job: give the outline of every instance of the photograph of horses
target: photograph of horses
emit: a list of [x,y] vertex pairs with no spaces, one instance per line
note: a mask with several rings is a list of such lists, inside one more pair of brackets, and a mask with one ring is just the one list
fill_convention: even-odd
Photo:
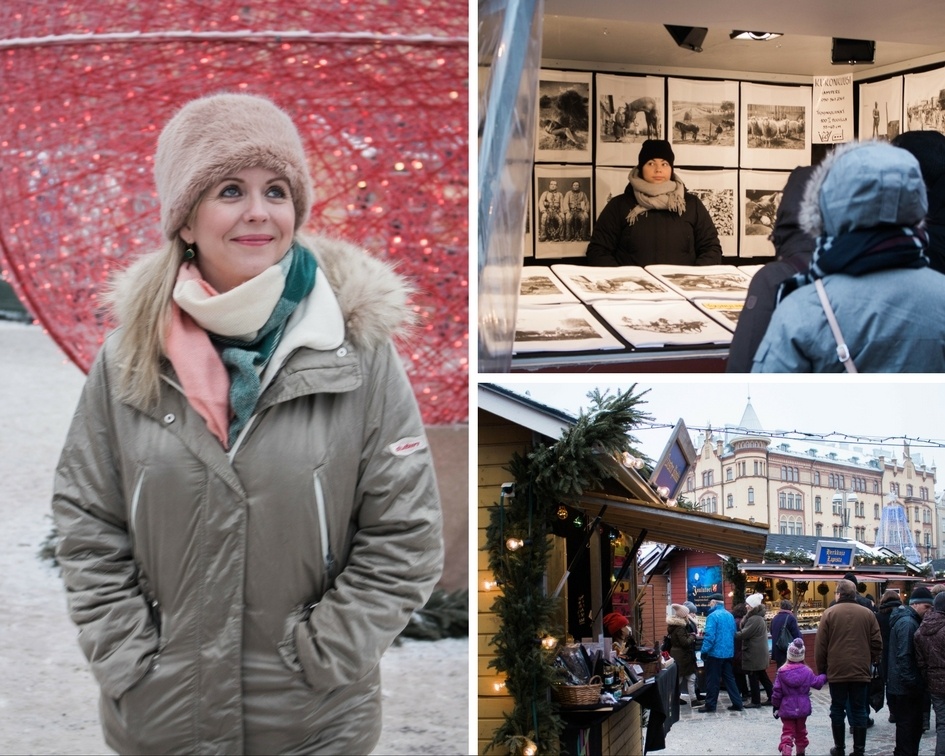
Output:
[[661,77],[623,76],[597,73],[595,80],[596,86],[597,115],[596,129],[597,165],[632,166],[636,164],[640,144],[648,138],[666,139],[664,117],[665,101],[664,92],[665,80]]
[[739,87],[737,81],[698,81],[670,78],[668,82],[669,102],[668,117],[668,139],[672,142],[677,166],[720,166],[734,168],[738,167]]

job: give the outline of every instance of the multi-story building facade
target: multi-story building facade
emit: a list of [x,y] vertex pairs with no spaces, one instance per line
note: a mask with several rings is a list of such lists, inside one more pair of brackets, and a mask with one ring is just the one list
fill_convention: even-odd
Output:
[[908,444],[903,444],[901,460],[888,450],[865,450],[861,445],[829,444],[772,438],[769,434],[752,432],[763,430],[749,401],[737,431],[707,432],[696,443],[698,458],[687,478],[683,495],[700,510],[768,524],[772,533],[850,538],[871,546],[876,544],[884,507],[891,502],[901,504],[922,560],[940,557],[943,517],[935,496],[935,466],[927,467],[918,456],[913,458]]

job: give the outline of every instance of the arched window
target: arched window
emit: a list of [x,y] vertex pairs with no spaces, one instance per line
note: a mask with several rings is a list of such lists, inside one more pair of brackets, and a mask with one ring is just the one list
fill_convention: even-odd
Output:
[[878,503],[874,503],[874,519],[879,519],[880,517],[880,506]]
[[748,487],[748,505],[754,505],[755,501],[754,491],[753,487]]
[[732,494],[728,494],[727,497],[727,508],[733,508],[734,506],[734,498]]

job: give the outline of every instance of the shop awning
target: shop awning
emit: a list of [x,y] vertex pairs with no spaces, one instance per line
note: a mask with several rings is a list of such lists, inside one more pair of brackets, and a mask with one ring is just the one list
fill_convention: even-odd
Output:
[[636,538],[645,531],[645,540],[699,550],[719,553],[742,559],[758,559],[764,556],[768,531],[767,526],[724,516],[691,511],[668,505],[635,470],[625,468],[610,457],[606,461],[615,477],[606,483],[603,491],[584,493],[579,504],[593,518],[606,506],[602,521]]

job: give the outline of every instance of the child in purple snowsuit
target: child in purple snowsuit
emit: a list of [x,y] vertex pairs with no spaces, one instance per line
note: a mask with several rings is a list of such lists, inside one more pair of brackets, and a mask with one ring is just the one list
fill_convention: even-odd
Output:
[[804,756],[809,742],[807,732],[806,721],[812,710],[810,695],[810,688],[821,689],[827,681],[825,674],[816,675],[804,662],[805,648],[802,638],[795,638],[787,649],[787,662],[778,669],[771,698],[775,717],[780,717],[782,721],[782,732],[780,742],[780,753],[784,756],[791,756],[793,745],[797,747],[797,756]]

